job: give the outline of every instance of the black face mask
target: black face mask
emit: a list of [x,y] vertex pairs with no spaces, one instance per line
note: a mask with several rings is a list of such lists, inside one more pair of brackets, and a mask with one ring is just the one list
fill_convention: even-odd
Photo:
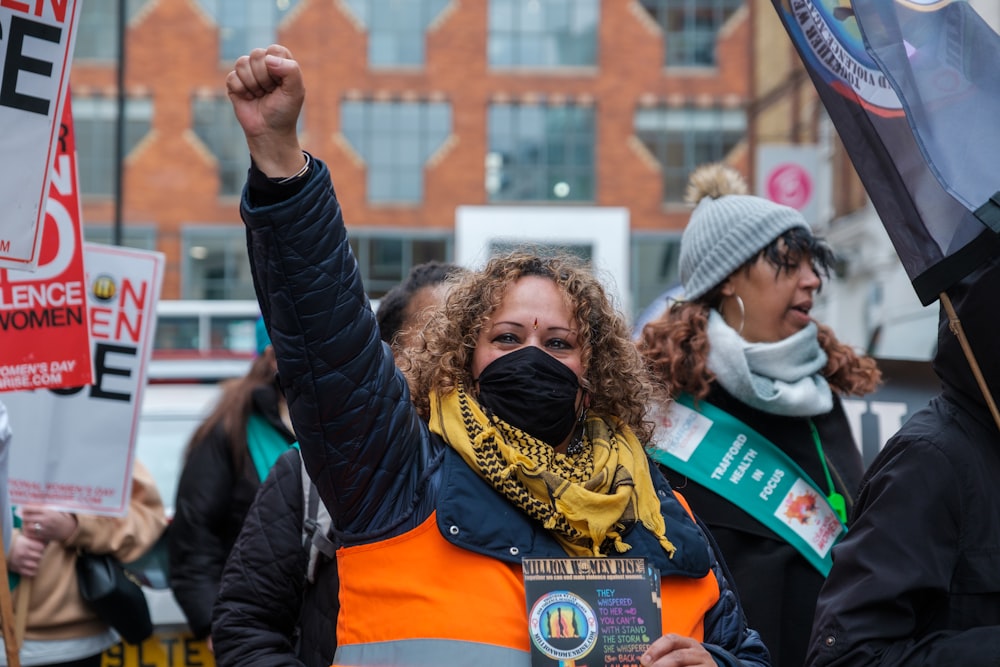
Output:
[[573,430],[577,415],[577,397],[580,386],[576,376],[568,367],[537,347],[528,346],[496,359],[483,370],[477,381],[479,389],[478,400],[487,411],[511,425],[552,446],[559,446]]

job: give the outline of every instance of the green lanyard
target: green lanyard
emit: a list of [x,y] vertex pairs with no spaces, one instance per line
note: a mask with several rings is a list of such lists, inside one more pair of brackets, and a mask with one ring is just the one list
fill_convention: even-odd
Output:
[[847,518],[846,503],[842,494],[837,493],[830,474],[826,458],[817,429],[813,421],[810,418],[808,421],[813,439],[816,445],[818,455],[821,462],[828,486],[829,492],[827,499],[831,507],[836,513],[843,524],[847,525]]

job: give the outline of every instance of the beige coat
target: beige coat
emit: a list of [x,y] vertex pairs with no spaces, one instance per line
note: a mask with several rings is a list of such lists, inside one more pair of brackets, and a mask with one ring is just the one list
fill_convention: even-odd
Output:
[[[112,553],[125,563],[136,560],[154,545],[165,529],[167,523],[161,498],[151,474],[136,460],[133,474],[131,498],[128,514],[123,517],[114,517],[77,514],[78,528],[66,541],[49,543],[43,555],[37,576],[31,582],[26,640],[58,640],[82,638],[107,632],[107,626],[98,620],[80,597],[75,568],[77,548],[98,553]],[[13,591],[15,609],[25,586],[19,585]]]

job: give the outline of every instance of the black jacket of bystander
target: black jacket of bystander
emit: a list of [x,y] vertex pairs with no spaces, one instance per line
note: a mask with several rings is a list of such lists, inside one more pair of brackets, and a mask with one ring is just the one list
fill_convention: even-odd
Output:
[[[893,436],[866,473],[849,535],[833,550],[834,565],[819,597],[807,663],[814,667],[919,666],[956,665],[970,667],[1000,664],[1000,485],[1000,435],[957,339],[942,316],[933,368],[942,381],[942,392]],[[948,291],[986,379],[994,388],[1000,385],[1000,350],[996,345],[998,327],[993,305],[1000,282],[1000,258],[994,258],[988,265]]]

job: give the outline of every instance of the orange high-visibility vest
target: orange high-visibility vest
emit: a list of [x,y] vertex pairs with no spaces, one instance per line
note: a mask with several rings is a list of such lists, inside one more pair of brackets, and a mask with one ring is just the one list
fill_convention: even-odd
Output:
[[[334,666],[425,667],[473,665],[477,667],[529,667],[530,661],[527,604],[520,566],[454,546],[439,533],[435,513],[413,530],[381,542],[343,548],[337,552],[341,588],[337,632],[338,646]],[[661,579],[664,633],[675,633],[703,640],[703,616],[720,599],[719,584],[712,572],[698,579],[670,575]]]

